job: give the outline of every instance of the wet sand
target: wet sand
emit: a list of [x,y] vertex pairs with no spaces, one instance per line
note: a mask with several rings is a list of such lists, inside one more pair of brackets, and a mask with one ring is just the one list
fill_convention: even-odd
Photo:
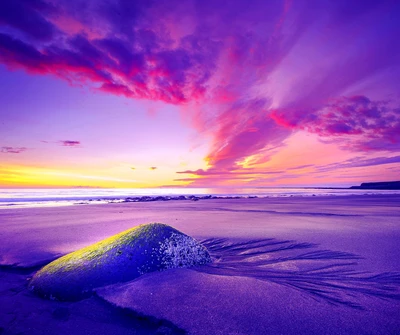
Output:
[[[400,333],[400,244],[400,196],[396,195],[363,196],[311,197],[153,202],[147,203],[123,203],[44,208],[9,209],[0,211],[0,257],[1,271],[0,300],[2,307],[0,314],[0,334],[111,334],[177,334],[187,332],[193,334],[299,334],[377,334]],[[27,290],[27,282],[38,268],[59,256],[88,245],[132,227],[147,222],[160,222],[168,224],[201,241],[208,247],[214,259],[211,265],[188,269],[179,269],[145,275],[131,282],[99,288],[94,297],[73,303],[42,300]]]

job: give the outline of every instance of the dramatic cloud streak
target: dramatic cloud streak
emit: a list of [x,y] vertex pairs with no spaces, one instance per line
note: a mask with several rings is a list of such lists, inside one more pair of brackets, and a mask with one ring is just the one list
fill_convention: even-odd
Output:
[[331,171],[344,168],[349,168],[366,167],[382,165],[397,163],[400,163],[400,156],[395,156],[391,157],[384,157],[370,158],[366,158],[356,157],[349,160],[343,162],[326,165],[318,168],[319,171]]
[[189,170],[188,170],[176,172],[179,174],[188,174],[198,176],[216,176],[220,177],[224,175],[228,175],[232,176],[235,175],[239,176],[243,175],[247,176],[254,175],[267,175],[280,174],[285,172],[283,171],[261,171],[253,169],[243,169],[235,171],[233,170],[220,170],[218,171],[214,169],[206,170],[206,171],[201,169],[193,171]]

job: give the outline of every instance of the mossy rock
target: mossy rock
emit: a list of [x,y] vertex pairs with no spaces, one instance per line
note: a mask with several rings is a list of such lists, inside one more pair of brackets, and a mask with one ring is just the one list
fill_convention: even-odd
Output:
[[37,272],[29,283],[29,288],[34,292],[45,298],[61,300],[78,300],[90,296],[93,289],[99,287],[119,282],[125,282],[136,278],[145,273],[180,267],[188,267],[210,263],[212,260],[206,248],[191,237],[167,225],[159,223],[152,223],[135,227],[89,246],[66,255],[52,262]]

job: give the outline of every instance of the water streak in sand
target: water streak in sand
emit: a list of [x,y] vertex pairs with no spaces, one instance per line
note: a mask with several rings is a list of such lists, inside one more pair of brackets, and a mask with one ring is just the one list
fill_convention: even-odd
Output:
[[236,242],[231,240],[211,238],[202,241],[216,262],[195,269],[198,271],[216,275],[229,276],[238,276],[254,278],[260,280],[273,282],[282,285],[307,293],[316,298],[322,299],[332,304],[346,306],[360,309],[364,309],[358,298],[363,295],[372,296],[384,299],[391,299],[400,300],[400,272],[390,272],[375,274],[356,270],[357,261],[362,257],[346,252],[326,250],[305,250],[314,248],[318,245],[307,243],[300,243],[289,240],[262,239],[243,242]]
[[[195,270],[206,274],[225,276],[246,277],[282,285],[304,293],[318,300],[325,301],[331,304],[345,306],[361,310],[368,306],[363,305],[363,296],[375,297],[381,299],[400,300],[400,272],[371,273],[357,270],[357,262],[362,257],[347,252],[327,250],[319,250],[316,243],[298,242],[291,240],[279,240],[271,238],[245,241],[232,240],[223,238],[209,238],[200,242],[209,250],[214,262],[210,264],[196,267]],[[33,271],[33,268],[27,269],[11,266],[1,268],[6,272],[24,273]]]
[[[323,300],[335,305],[343,305],[354,308],[363,309],[360,297],[364,295],[384,299],[400,300],[400,272],[371,273],[357,270],[357,263],[362,257],[347,252],[316,249],[319,245],[311,243],[288,240],[279,240],[271,238],[245,241],[238,241],[222,238],[211,238],[200,241],[209,251],[214,261],[213,263],[194,268],[197,271],[214,275],[247,277],[271,282],[295,289],[308,294],[315,298]],[[12,265],[0,267],[2,271],[20,273],[32,272],[40,267],[36,266],[27,268]]]
[[222,211],[231,212],[257,213],[262,213],[273,214],[282,215],[280,214],[287,215],[300,215],[313,216],[335,216],[344,217],[363,216],[360,214],[345,214],[329,213],[315,212],[281,211],[272,210],[256,209],[242,209],[224,208],[220,207],[218,208],[208,208],[208,210]]

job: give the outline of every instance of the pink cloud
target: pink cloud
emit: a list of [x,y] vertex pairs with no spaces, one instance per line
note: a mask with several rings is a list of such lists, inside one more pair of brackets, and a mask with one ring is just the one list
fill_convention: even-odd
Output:
[[70,147],[77,147],[81,145],[80,141],[70,140],[63,140],[59,141],[60,145]]
[[348,149],[364,151],[377,150],[395,150],[400,149],[400,108],[391,106],[389,102],[385,101],[372,101],[364,96],[353,96],[334,99],[317,109],[312,110],[290,109],[286,110],[284,109],[272,111],[271,116],[279,125],[291,129],[299,129],[318,134],[322,137],[339,141],[339,144]]

